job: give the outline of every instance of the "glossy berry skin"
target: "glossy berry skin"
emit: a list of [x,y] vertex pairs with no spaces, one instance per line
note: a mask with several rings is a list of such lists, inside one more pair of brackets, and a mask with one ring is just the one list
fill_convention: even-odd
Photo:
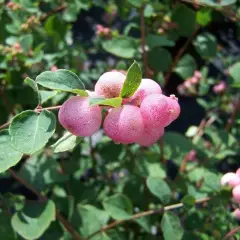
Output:
[[231,187],[234,187],[240,184],[240,178],[234,173],[229,172],[229,173],[224,174],[221,179],[221,185],[223,186],[227,185]]
[[132,99],[132,103],[136,105],[140,105],[144,98],[152,94],[162,94],[162,90],[159,84],[158,84],[154,81],[150,79],[142,79],[140,86],[138,88],[134,94],[131,98]]
[[233,213],[232,213],[234,217],[238,220],[240,220],[240,209],[235,209]]
[[119,72],[107,72],[103,74],[96,83],[95,86],[95,91],[97,95],[102,96],[106,98],[111,98],[118,97],[120,94],[124,82],[126,77],[123,73]]
[[158,141],[164,134],[164,128],[153,128],[150,126],[146,126],[145,124],[144,129],[144,130],[142,134],[136,142],[138,144],[142,146],[143,146],[147,147],[152,145]]
[[181,109],[180,108],[180,104],[179,106],[178,99],[174,96],[176,95],[170,95],[170,97],[167,97],[168,107],[169,117],[168,121],[165,126],[167,126],[178,118],[180,114]]
[[169,122],[168,100],[167,97],[161,94],[152,94],[148,96],[142,101],[141,107],[140,105],[140,110],[145,124],[154,128],[162,128],[168,124]]
[[94,133],[100,128],[101,124],[102,117],[101,114],[101,110],[99,106],[89,106],[89,98],[85,97],[78,96],[74,96],[67,100],[62,106],[59,111],[58,117],[60,122],[62,126],[74,135],[83,137],[86,136],[90,136]]
[[142,117],[139,108],[135,106],[128,105],[124,105],[121,107],[113,108],[108,114],[105,119],[103,125],[104,131],[106,135],[114,141],[119,143],[126,144],[133,143],[142,135],[144,126]]
[[238,203],[240,203],[240,185],[239,185],[235,187],[234,187],[232,191],[233,199]]

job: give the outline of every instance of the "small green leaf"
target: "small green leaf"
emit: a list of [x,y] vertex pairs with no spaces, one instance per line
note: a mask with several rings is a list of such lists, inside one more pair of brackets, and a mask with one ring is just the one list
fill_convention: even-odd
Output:
[[24,51],[24,52],[28,52],[31,48],[33,43],[33,36],[30,34],[25,35],[21,36],[20,40],[20,44]]
[[71,134],[72,133],[67,132],[55,143],[51,146],[54,150],[55,153],[68,151],[71,150],[80,142],[81,138],[78,137]]
[[18,239],[15,232],[14,232],[12,227],[11,226],[11,222],[10,217],[2,212],[0,214],[0,235],[3,240],[13,240]]
[[211,34],[206,32],[207,33],[200,34],[198,35],[193,43],[197,51],[201,57],[206,58],[215,57],[217,52],[217,41],[215,36]]
[[10,138],[8,130],[4,130],[0,131],[0,173],[5,171],[11,167],[17,164],[21,159],[23,155],[21,152],[19,152],[12,147],[10,143]]
[[238,88],[240,88],[240,62],[238,62],[236,63],[230,67],[229,72],[229,73],[233,80],[232,86]]
[[165,212],[162,219],[161,224],[161,228],[163,232],[164,238],[164,240],[181,240],[183,236],[184,232],[184,231],[181,225],[180,220],[176,215],[171,212]]
[[164,36],[149,34],[146,39],[147,43],[150,48],[157,47],[162,47],[167,46],[171,47],[175,45],[174,41],[171,40],[166,37],[168,36]]
[[139,65],[135,60],[134,62],[129,68],[127,74],[126,79],[123,85],[123,87],[120,94],[121,97],[131,97],[135,92],[139,86],[141,82],[142,78],[142,74],[141,69]]
[[107,98],[109,99],[101,98],[90,98],[90,105],[102,105],[114,107],[118,107],[121,106],[122,102],[122,98],[121,97],[117,97],[115,98]]
[[114,219],[119,220],[126,219],[130,218],[133,212],[133,207],[131,202],[129,198],[122,194],[116,194],[112,196],[103,201],[103,204],[104,208]]
[[237,1],[235,0],[223,0],[219,1],[213,0],[199,0],[198,4],[199,3],[200,4],[204,4],[208,6],[215,7],[227,6],[235,3]]
[[73,93],[82,94],[85,88],[82,82],[76,74],[68,70],[62,69],[60,69],[54,72],[52,71],[46,71],[37,76],[36,81],[38,84],[44,87],[55,90],[60,90]]
[[147,186],[151,193],[157,197],[164,203],[168,203],[170,201],[171,195],[171,191],[168,185],[164,180],[159,177],[151,177],[151,176],[147,178]]
[[15,116],[12,121],[10,125],[9,131],[11,136],[11,142],[13,146],[16,150],[23,152],[21,153],[31,154],[39,150],[45,146],[49,139],[53,134],[55,130],[56,124],[56,120],[54,114],[48,111],[44,110],[39,114],[33,111],[29,110],[21,113]]
[[181,200],[181,201],[184,205],[185,207],[189,209],[190,208],[191,208],[195,205],[195,201],[194,197],[193,197],[190,195],[185,195]]
[[52,91],[40,90],[39,92],[41,99],[41,104],[43,104],[52,98],[57,95],[58,91]]
[[24,209],[14,214],[11,221],[12,225],[12,226],[16,232],[24,238],[30,240],[34,239],[38,239],[48,228],[50,226],[51,222],[55,220],[55,207],[54,203],[50,200],[49,200],[45,202],[29,202],[25,204]]
[[211,21],[212,17],[211,14],[211,10],[206,8],[202,8],[198,11],[197,12],[196,19],[198,24],[204,27],[204,26],[208,25]]
[[186,79],[192,76],[196,68],[196,64],[194,59],[191,55],[187,54],[181,58],[176,67],[174,70],[177,73],[184,79]]
[[41,101],[41,96],[39,92],[37,83],[32,79],[28,77],[26,78],[25,78],[24,82],[28,85],[33,89],[37,96],[38,105]]
[[149,56],[149,63],[150,67],[157,71],[161,71],[165,72],[168,71],[169,68],[172,62],[172,58],[170,52],[164,48],[161,48],[157,47],[159,48],[154,48],[150,51]]
[[102,43],[102,46],[104,50],[110,53],[119,57],[130,59],[134,57],[137,51],[137,46],[136,41],[132,38],[124,36],[118,36],[120,37],[116,37],[111,40],[107,40]]
[[172,21],[176,23],[177,23],[178,27],[176,31],[180,36],[187,37],[195,30],[196,24],[196,15],[194,11],[190,8],[183,4],[180,4],[174,8],[172,15]]

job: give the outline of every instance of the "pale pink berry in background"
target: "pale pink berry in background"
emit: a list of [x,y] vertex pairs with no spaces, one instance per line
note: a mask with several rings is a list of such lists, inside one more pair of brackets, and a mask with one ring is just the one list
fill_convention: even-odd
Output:
[[54,72],[58,70],[58,67],[55,65],[51,67],[51,71],[52,71]]
[[127,71],[124,70],[112,69],[111,72],[119,72],[125,75],[127,74]]
[[232,191],[233,198],[236,202],[240,203],[240,185],[239,185],[235,187],[234,187]]
[[162,94],[162,90],[159,84],[154,81],[150,79],[142,79],[142,80],[138,88],[134,94],[131,98],[134,101],[132,102],[137,104],[135,105],[140,105],[144,98],[148,96],[148,95],[155,94]]
[[89,98],[85,97],[78,96],[74,96],[67,100],[62,106],[59,111],[58,117],[60,122],[62,126],[74,135],[83,137],[86,136],[90,136],[94,133],[100,128],[102,119],[101,112],[101,110],[99,106],[89,106]]
[[197,154],[196,150],[191,150],[188,154],[187,156],[187,160],[190,161],[195,161],[196,159]]
[[167,97],[162,94],[152,94],[148,96],[142,101],[140,108],[142,116],[144,120],[144,124],[151,126],[154,128],[162,128],[167,124],[169,123],[169,116],[168,101]]
[[223,81],[221,81],[221,82],[215,85],[214,85],[213,89],[214,93],[218,94],[223,93],[226,89],[226,83]]
[[147,147],[152,145],[158,141],[164,134],[164,128],[153,128],[150,126],[144,125],[144,130],[142,134],[136,142],[138,144],[142,146],[146,146]]
[[233,213],[231,214],[238,220],[240,220],[240,209],[235,209]]
[[183,84],[179,84],[181,85],[178,85],[177,90],[180,95],[182,95],[186,94],[186,89],[184,85]]
[[198,78],[194,76],[190,78],[190,83],[194,85],[198,83],[199,82],[199,78]]
[[194,72],[194,77],[198,78],[199,79],[203,78],[202,77],[202,75],[200,71],[196,70]]
[[95,91],[97,94],[107,98],[111,98],[118,97],[120,94],[121,90],[123,86],[124,80],[125,82],[126,77],[125,75],[119,72],[107,72],[100,76],[100,77],[98,81],[96,82],[95,87]]
[[181,111],[180,106],[178,102],[178,98],[174,95],[173,94],[169,96],[171,97],[167,97],[168,109],[169,117],[168,122],[164,125],[166,126],[170,124],[172,122],[176,120],[179,116]]
[[185,80],[183,84],[185,88],[186,87],[188,89],[192,87],[191,79],[186,79],[188,80]]
[[237,168],[236,174],[240,179],[240,167],[238,170]]
[[108,36],[111,32],[111,29],[108,28],[103,26],[104,25],[98,24],[96,26],[96,35],[100,36],[100,35],[104,36]]
[[234,173],[229,172],[229,173],[224,174],[221,179],[221,185],[223,186],[227,185],[231,187],[234,187],[240,184],[240,178]]
[[114,108],[109,112],[104,121],[103,126],[105,134],[114,141],[119,143],[126,144],[132,143],[136,141],[142,135],[144,127],[143,120],[141,115],[140,110],[138,107],[130,105],[125,105],[121,107]]

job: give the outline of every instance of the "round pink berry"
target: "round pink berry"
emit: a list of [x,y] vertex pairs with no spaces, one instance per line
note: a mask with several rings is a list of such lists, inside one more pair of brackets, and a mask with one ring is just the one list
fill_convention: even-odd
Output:
[[132,99],[134,104],[139,105],[140,105],[144,98],[151,94],[162,94],[162,90],[159,84],[154,81],[150,79],[142,79],[140,86],[138,88],[134,94],[131,98]]
[[236,202],[240,203],[240,185],[237,185],[237,186],[233,188],[232,192],[233,198]]
[[234,173],[229,173],[231,172],[224,174],[221,179],[221,185],[223,186],[227,185],[231,187],[234,187],[240,184],[240,178]]
[[95,92],[99,95],[107,98],[111,98],[118,97],[120,94],[124,82],[126,77],[123,73],[119,72],[107,72],[103,74],[96,83],[95,86]]
[[238,170],[237,168],[236,174],[240,179],[240,167]]
[[167,126],[174,121],[179,117],[181,111],[180,106],[178,102],[178,98],[174,95],[173,94],[169,96],[171,97],[167,97],[168,106],[169,118],[169,119],[165,126]]
[[190,82],[195,85],[196,84],[199,82],[199,78],[198,78],[194,76],[190,78]]
[[114,141],[120,143],[127,144],[135,142],[142,135],[144,126],[142,117],[139,108],[135,106],[127,105],[123,105],[125,106],[115,108],[110,111],[106,117],[103,124],[104,131],[106,135]]
[[100,128],[101,124],[102,117],[101,116],[101,110],[99,106],[89,106],[89,98],[85,97],[78,96],[74,96],[67,100],[62,106],[59,111],[58,117],[60,122],[62,126],[74,135],[83,137],[86,136],[90,136],[94,133]]
[[202,75],[200,71],[196,70],[194,72],[194,77],[198,78],[199,79],[203,78],[202,77]]
[[144,130],[142,134],[136,142],[138,144],[142,146],[150,146],[157,142],[164,134],[164,128],[153,128],[150,126],[146,126],[145,124],[144,129]]
[[231,214],[238,220],[240,220],[240,209],[235,209],[233,213]]
[[140,109],[142,116],[144,120],[144,124],[145,124],[154,128],[162,128],[168,124],[169,120],[169,116],[168,101],[167,97],[162,94],[152,94],[148,96],[142,101],[140,108]]

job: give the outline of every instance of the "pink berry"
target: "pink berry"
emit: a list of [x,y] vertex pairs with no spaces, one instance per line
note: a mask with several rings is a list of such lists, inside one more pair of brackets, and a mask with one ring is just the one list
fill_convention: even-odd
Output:
[[202,77],[202,75],[200,71],[196,70],[194,72],[194,77],[198,78],[199,79],[203,78]]
[[236,174],[240,179],[240,167],[238,170],[237,168]]
[[133,98],[133,103],[137,105],[140,105],[144,98],[151,94],[162,94],[162,90],[159,84],[154,81],[150,79],[142,79],[140,86],[138,88],[134,94],[131,98],[132,100]]
[[240,178],[234,173],[229,172],[229,173],[224,174],[221,179],[221,185],[223,186],[227,185],[231,187],[234,187],[240,184]]
[[214,85],[213,89],[214,93],[219,94],[223,93],[226,89],[226,87],[227,87],[225,82],[223,81],[221,81],[221,82],[215,85]]
[[178,98],[173,95],[174,94],[170,95],[171,96],[167,98],[168,105],[169,119],[165,126],[167,126],[172,122],[174,121],[179,117],[181,109],[180,110],[180,106],[178,102]]
[[144,126],[142,117],[139,108],[135,106],[127,105],[123,105],[125,106],[115,108],[111,110],[105,118],[103,126],[105,134],[114,141],[120,143],[127,144],[135,142],[142,135]]
[[153,128],[150,126],[146,126],[145,124],[144,129],[144,130],[142,134],[138,140],[137,139],[136,143],[143,146],[150,146],[157,142],[164,134],[164,128]]
[[240,203],[240,185],[239,185],[235,187],[234,187],[232,191],[233,198],[236,202]]
[[190,161],[195,161],[196,159],[197,154],[196,150],[191,150],[188,154],[187,156],[187,160]]
[[240,209],[235,209],[233,213],[232,213],[234,217],[238,220],[240,220]]
[[152,94],[148,96],[142,101],[140,108],[141,113],[144,120],[144,124],[145,124],[154,128],[163,128],[169,121],[168,101],[167,97],[161,94]]
[[190,78],[190,82],[195,85],[196,84],[199,82],[199,78],[198,78],[194,76]]
[[97,94],[107,98],[111,98],[118,97],[119,95],[126,77],[123,73],[117,72],[106,72],[100,77],[95,86],[95,91]]
[[65,102],[64,103],[60,109],[58,117],[60,122],[63,127],[73,134],[77,136],[90,136],[94,133],[100,128],[101,124],[101,110],[99,106],[89,106],[89,98],[77,96],[74,96],[69,99]]

